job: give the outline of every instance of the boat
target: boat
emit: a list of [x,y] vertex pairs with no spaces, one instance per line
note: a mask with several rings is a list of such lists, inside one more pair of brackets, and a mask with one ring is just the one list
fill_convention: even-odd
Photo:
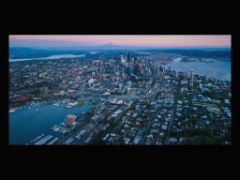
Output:
[[38,140],[44,136],[46,134],[43,134],[39,136],[30,142],[32,142],[32,143]]
[[51,129],[53,130],[56,126],[55,124]]
[[66,130],[62,130],[62,132],[64,135],[67,131]]
[[8,112],[11,113],[15,112],[15,109],[12,109]]
[[32,108],[28,107],[29,110]]
[[73,107],[70,105],[65,106],[66,109],[69,109]]
[[58,107],[61,106],[57,103],[53,104]]
[[53,131],[58,132],[60,129],[60,127],[58,126],[54,126],[53,129]]
[[63,122],[59,124],[62,126],[66,126],[65,122]]
[[35,110],[38,111],[38,109]]

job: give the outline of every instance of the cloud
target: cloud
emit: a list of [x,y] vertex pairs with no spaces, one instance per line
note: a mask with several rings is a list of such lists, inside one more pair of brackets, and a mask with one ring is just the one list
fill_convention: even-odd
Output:
[[54,46],[83,46],[87,45],[92,46],[145,46],[168,47],[207,47],[231,47],[231,35],[10,35],[9,38],[10,46],[47,46],[45,47]]

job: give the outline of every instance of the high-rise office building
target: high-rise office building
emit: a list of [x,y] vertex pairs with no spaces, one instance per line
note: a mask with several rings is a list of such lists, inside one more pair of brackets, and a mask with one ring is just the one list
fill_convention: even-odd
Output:
[[66,119],[66,123],[68,126],[72,126],[74,123],[76,119],[76,116],[75,115],[71,115],[71,114],[67,116]]
[[149,60],[145,59],[145,67],[149,68],[148,67],[148,61]]
[[157,69],[157,75],[159,78],[160,74],[160,66],[158,66]]
[[99,61],[98,64],[98,71],[101,72],[101,61]]
[[205,75],[205,82],[208,82],[208,77],[209,76]]
[[193,69],[191,69],[190,82],[190,86],[193,87]]
[[121,57],[121,62],[122,64],[126,63],[126,60],[124,56],[122,54]]
[[134,65],[133,69],[134,67],[133,71],[135,75],[139,73],[139,68],[138,64],[134,64]]
[[179,76],[178,77],[178,72],[176,71],[175,77],[178,78]]
[[134,66],[131,62],[130,64],[130,74],[133,74],[134,72]]
[[128,51],[127,56],[127,63],[130,63],[130,53]]
[[138,63],[137,58],[138,57],[134,57],[134,64],[137,64]]

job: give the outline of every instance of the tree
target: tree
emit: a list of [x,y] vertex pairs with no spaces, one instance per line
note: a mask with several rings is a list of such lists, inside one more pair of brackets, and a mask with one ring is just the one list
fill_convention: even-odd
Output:
[[211,93],[207,91],[205,91],[204,90],[203,95],[206,96],[210,97],[211,95]]
[[217,142],[216,138],[205,136],[203,140],[203,143],[208,145],[212,145],[217,144]]

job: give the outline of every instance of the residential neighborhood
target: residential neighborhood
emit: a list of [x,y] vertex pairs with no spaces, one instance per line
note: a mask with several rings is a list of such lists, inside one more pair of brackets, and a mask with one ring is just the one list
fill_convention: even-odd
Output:
[[[60,128],[55,127],[56,131],[62,129],[62,137],[49,144],[62,145],[209,145],[215,144],[226,145],[231,144],[231,128],[232,124],[231,109],[231,82],[197,74],[190,68],[188,73],[174,70],[168,64],[171,59],[177,58],[188,59],[185,57],[179,57],[171,54],[159,56],[151,55],[143,57],[141,56],[135,56],[131,58],[131,54],[127,53],[118,57],[120,59],[99,57],[99,59],[90,59],[83,57],[69,59],[49,60],[41,60],[17,62],[11,62],[9,65],[9,102],[10,113],[23,106],[29,106],[33,103],[58,104],[66,100],[65,108],[69,109],[75,106],[81,107],[84,103],[89,103],[91,107],[89,111],[77,116],[69,114],[69,117],[63,117],[63,124]],[[45,144],[49,141],[44,141]]]

